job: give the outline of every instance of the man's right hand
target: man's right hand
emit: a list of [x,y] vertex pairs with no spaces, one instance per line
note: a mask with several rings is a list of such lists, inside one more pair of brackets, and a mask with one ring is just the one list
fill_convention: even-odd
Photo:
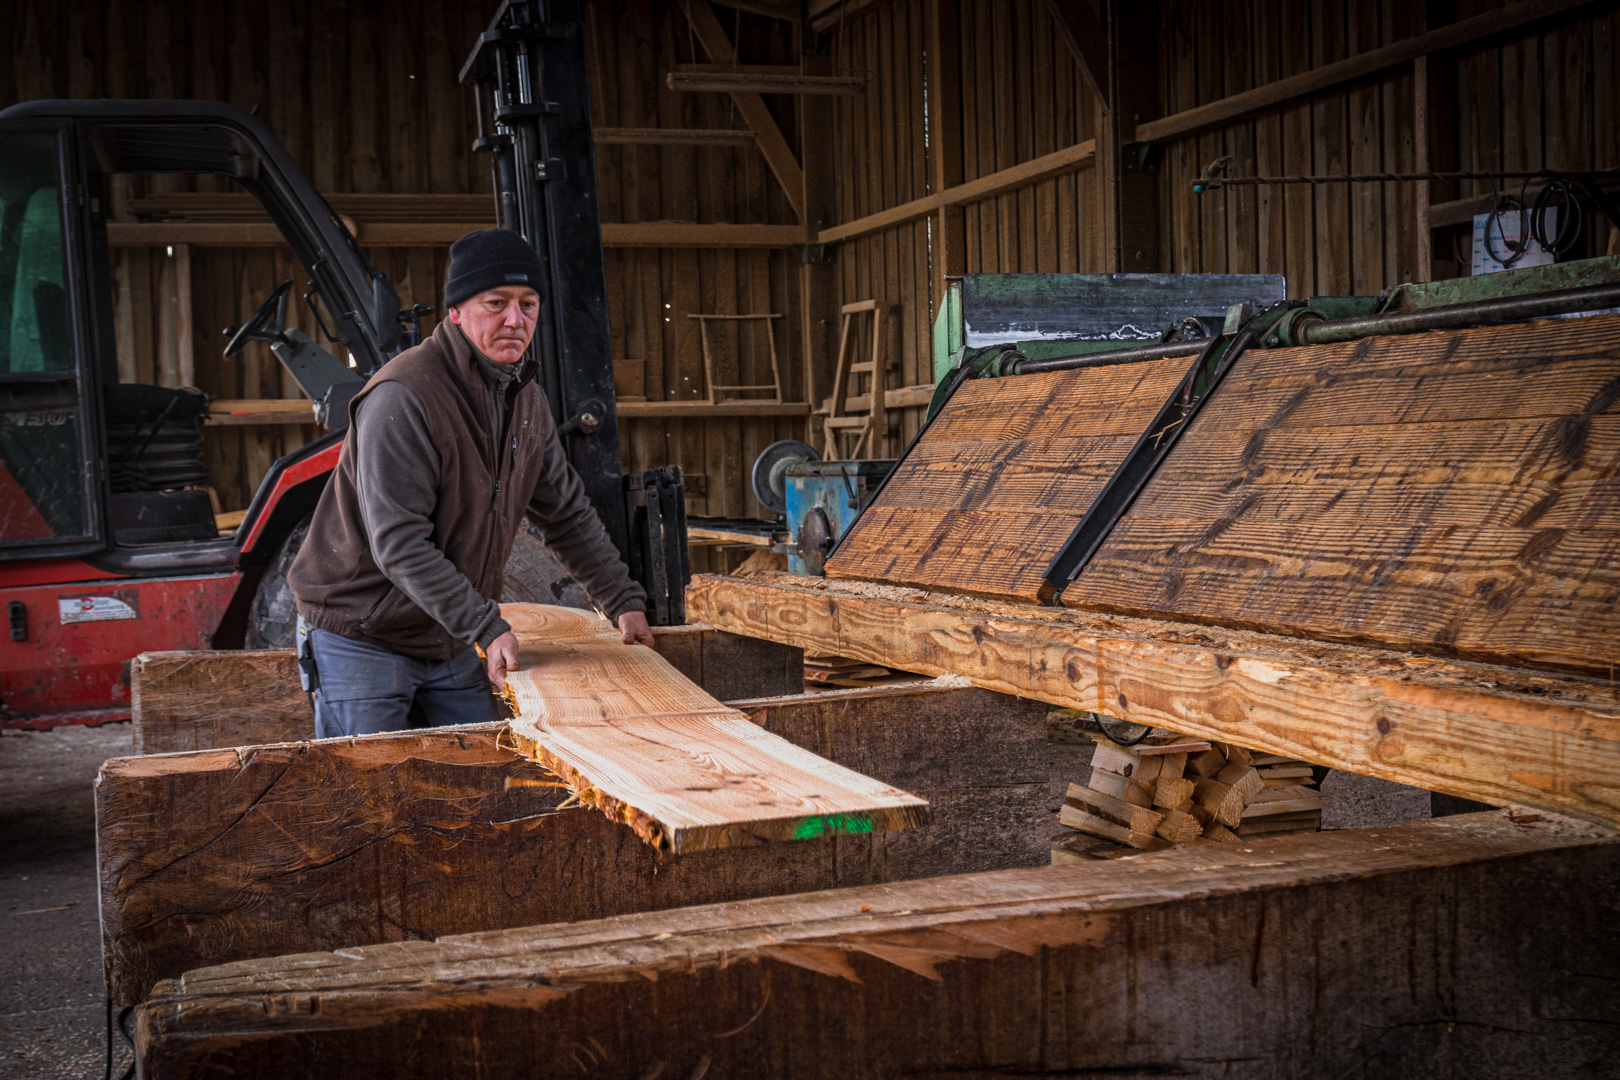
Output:
[[506,677],[509,672],[520,670],[522,666],[518,657],[518,642],[514,634],[510,630],[492,641],[485,651],[488,679],[498,691],[506,686]]

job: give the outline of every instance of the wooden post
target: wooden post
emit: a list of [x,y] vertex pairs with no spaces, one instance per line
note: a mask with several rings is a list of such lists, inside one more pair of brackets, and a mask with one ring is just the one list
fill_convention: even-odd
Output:
[[[960,24],[958,0],[930,0],[927,72],[931,162],[931,195],[939,195],[963,182]],[[941,204],[932,223],[932,238],[934,272],[930,297],[930,324],[946,294],[949,280],[965,273],[965,207],[959,204]]]
[[1105,199],[1113,198],[1104,219],[1114,231],[1113,268],[1119,272],[1144,273],[1169,269],[1162,257],[1160,228],[1163,212],[1157,163],[1136,157],[1127,159],[1120,151],[1138,139],[1137,127],[1161,115],[1157,69],[1158,29],[1154,5],[1130,0],[1110,0],[1108,27],[1109,76],[1111,91],[1111,123],[1099,131],[1098,145],[1114,155],[1103,174]]
[[196,372],[193,319],[193,303],[190,244],[181,243],[173,246],[176,263],[177,314],[177,340],[179,385],[187,387],[196,387]]
[[[1419,173],[1429,171],[1428,84],[1429,57],[1420,55],[1414,60],[1413,75],[1415,170]],[[1432,280],[1432,236],[1430,218],[1430,181],[1424,180],[1415,184],[1416,205],[1417,279],[1421,283]]]
[[[837,262],[816,235],[836,222],[834,117],[839,101],[828,97],[814,96],[799,98],[804,219],[808,240],[803,248],[798,269],[800,300],[804,399],[814,410],[829,392],[834,358],[832,338],[840,300]],[[806,74],[832,74],[833,57],[824,37],[803,30],[802,65]],[[804,436],[814,444],[815,436],[807,420]]]

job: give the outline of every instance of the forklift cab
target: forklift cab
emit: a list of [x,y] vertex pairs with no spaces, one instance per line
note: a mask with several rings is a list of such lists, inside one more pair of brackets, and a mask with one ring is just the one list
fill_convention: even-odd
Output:
[[222,537],[215,524],[200,447],[208,399],[196,389],[122,382],[117,359],[109,235],[111,178],[118,174],[222,175],[258,199],[305,270],[331,332],[347,349],[346,363],[278,320],[286,286],[243,322],[231,345],[266,340],[336,430],[346,424],[348,398],[397,349],[399,299],[264,125],[231,105],[193,101],[35,101],[0,112],[0,595],[5,596],[10,640],[0,660],[0,709],[24,713],[59,712],[109,698],[108,681],[136,651],[208,647],[226,616],[258,582],[253,565],[273,559],[286,536],[312,508],[337,452],[337,430],[275,464],[234,535]]
[[109,178],[117,173],[223,174],[259,199],[305,268],[335,333],[349,349],[349,365],[326,353],[325,385],[305,386],[320,403],[335,383],[358,383],[384,361],[398,339],[397,297],[262,124],[230,106],[205,102],[40,102],[0,111],[0,560],[79,557],[113,570],[231,567],[237,552],[215,531],[200,451],[200,428],[208,401],[196,390],[120,382],[113,328],[112,278],[107,236]]

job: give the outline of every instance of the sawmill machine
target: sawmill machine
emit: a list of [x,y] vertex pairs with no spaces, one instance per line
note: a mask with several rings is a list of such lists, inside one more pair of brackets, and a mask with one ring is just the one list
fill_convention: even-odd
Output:
[[[1041,324],[1027,321],[995,329],[1005,339],[1025,333],[1023,341],[992,341],[976,337],[971,315],[965,313],[954,336],[947,316],[943,346],[936,340],[936,359],[940,359],[937,389],[917,438],[966,381],[1122,365],[1185,355],[1191,361],[1185,373],[1045,570],[1045,581],[1058,592],[1077,577],[1232,368],[1246,351],[1348,342],[1365,338],[1505,324],[1541,318],[1575,317],[1620,310],[1620,256],[1607,256],[1467,278],[1399,285],[1375,296],[1322,296],[1234,302],[1222,316],[1188,315],[1166,326],[1159,341],[1120,347],[1118,341],[1066,341],[1037,333]],[[1005,287],[999,282],[977,283],[970,275],[953,301],[969,314],[974,295]],[[1070,290],[1096,288],[1106,276],[1062,286]],[[865,503],[881,494],[881,485]]]
[[[975,274],[951,284],[937,314],[933,333],[936,397],[928,415],[936,411],[955,365],[980,363],[995,373],[1006,358],[1066,356],[1117,349],[1123,344],[1177,342],[1210,337],[1234,304],[1259,309],[1284,299],[1285,279],[1278,275],[1195,274]],[[796,440],[783,440],[765,449],[756,461],[752,475],[755,494],[762,507],[785,517],[787,538],[775,548],[788,556],[789,572],[820,576],[828,556],[896,464],[892,458],[824,462],[812,447]]]
[[[42,726],[127,718],[129,661],[148,650],[289,646],[295,615],[284,577],[339,453],[352,396],[381,364],[419,339],[419,321],[438,297],[404,310],[395,291],[262,121],[217,101],[31,101],[0,112],[0,542],[0,595],[8,627],[0,643],[0,724]],[[683,491],[676,467],[623,476],[616,427],[580,0],[508,0],[478,40],[461,76],[475,91],[481,130],[473,150],[490,155],[497,221],[525,235],[548,267],[539,325],[530,354],[569,456],[610,535],[649,594],[654,624],[683,623],[687,560]],[[285,325],[289,280],[228,334],[224,356],[235,359],[250,342],[264,342],[310,397],[313,417],[327,433],[271,465],[238,526],[222,533],[215,522],[201,446],[209,399],[195,389],[128,383],[120,378],[114,329],[112,232],[131,227],[112,218],[111,180],[118,175],[222,176],[256,199],[308,276],[305,296],[318,324],[308,332]],[[573,599],[556,559],[532,559],[523,566],[525,598]]]

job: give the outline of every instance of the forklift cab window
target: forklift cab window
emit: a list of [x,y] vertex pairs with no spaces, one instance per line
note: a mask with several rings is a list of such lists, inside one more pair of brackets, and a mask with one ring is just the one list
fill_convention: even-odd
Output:
[[64,249],[55,135],[20,135],[7,140],[6,153],[0,157],[0,372],[17,373],[67,370],[71,367],[64,285]]
[[73,380],[51,373],[68,373],[73,365],[64,277],[64,249],[57,135],[53,133],[19,133],[6,137],[0,159],[0,547],[84,535],[86,522],[77,388]]

